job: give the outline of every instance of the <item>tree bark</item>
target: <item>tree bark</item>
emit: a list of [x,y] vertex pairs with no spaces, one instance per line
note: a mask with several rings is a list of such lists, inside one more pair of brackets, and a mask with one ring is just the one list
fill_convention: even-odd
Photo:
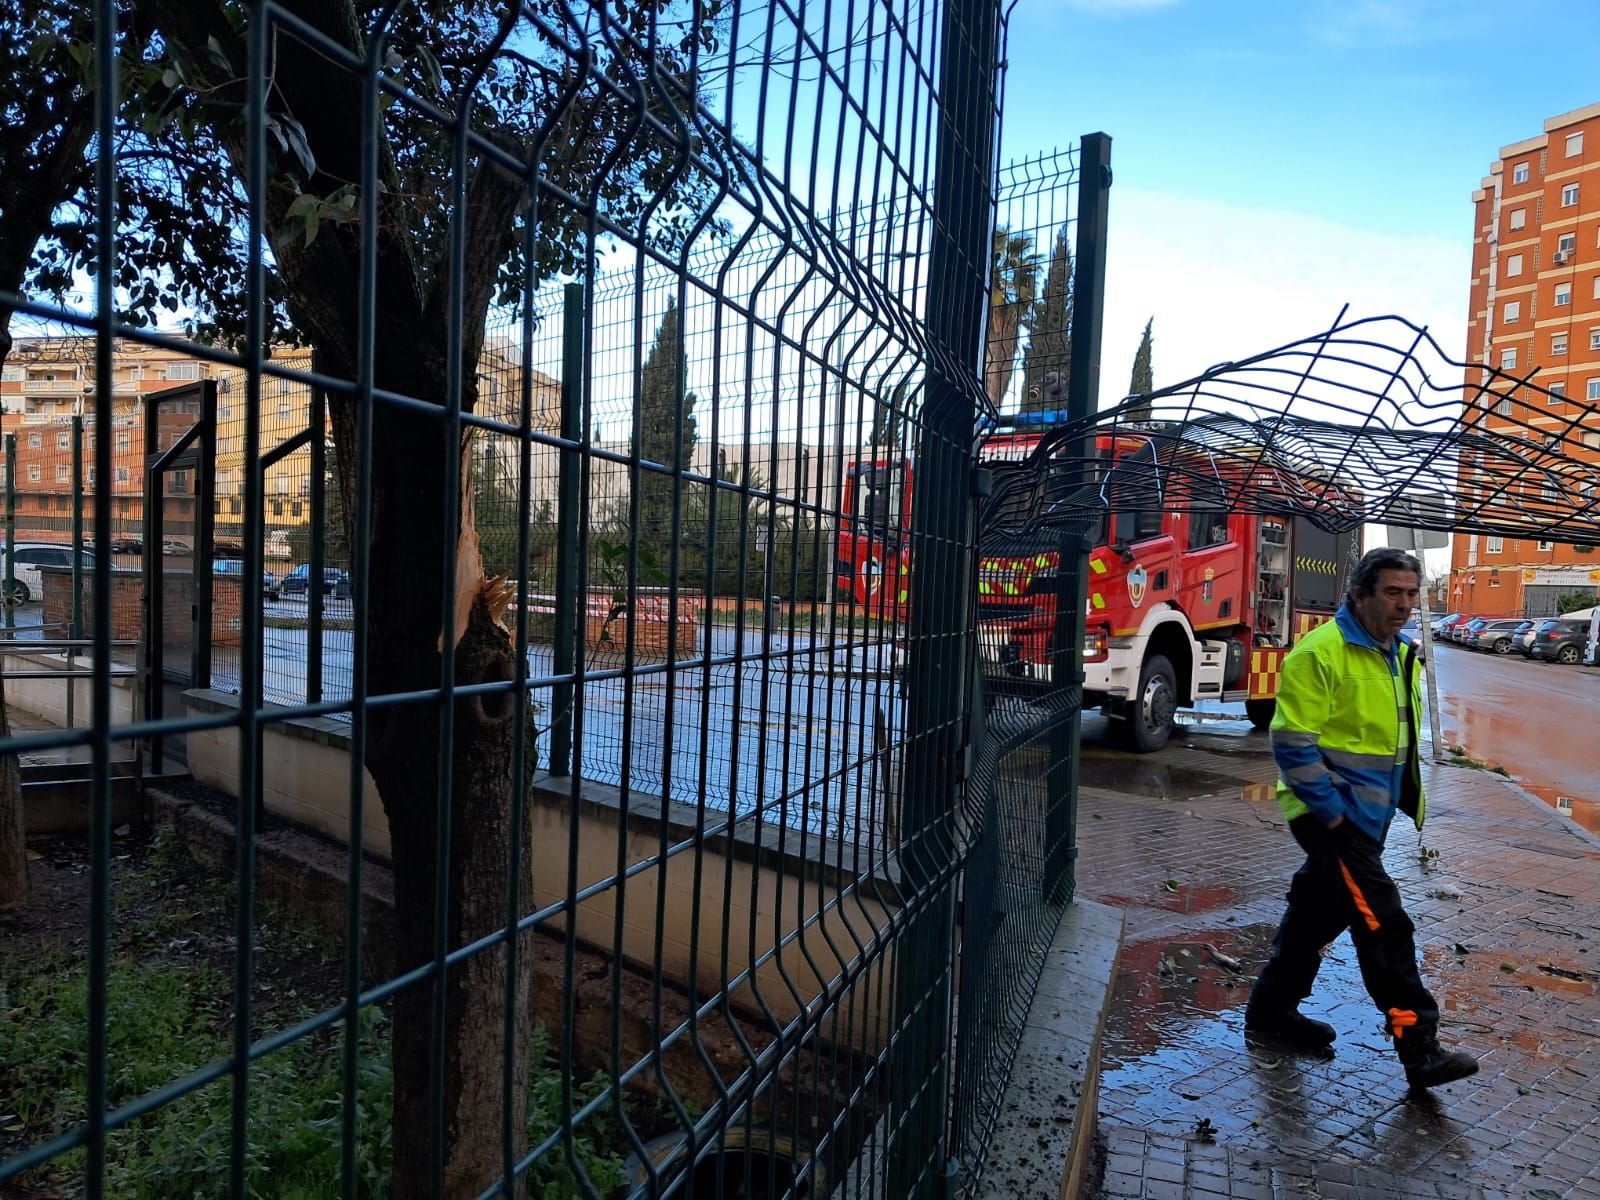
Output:
[[[16,754],[0,754],[0,909],[22,904],[31,895],[26,855],[24,814],[22,810],[20,772]],[[0,680],[0,742],[10,737],[9,721],[5,709],[4,684]]]

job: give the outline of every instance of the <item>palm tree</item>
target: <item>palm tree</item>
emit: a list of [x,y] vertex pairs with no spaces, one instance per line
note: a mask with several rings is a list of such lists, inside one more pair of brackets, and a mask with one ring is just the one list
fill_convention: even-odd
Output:
[[1006,393],[1014,371],[1021,333],[1035,301],[1042,256],[1035,250],[1032,236],[1026,233],[1014,233],[1005,225],[994,230],[992,246],[990,302],[985,365],[985,387],[991,403],[998,407]]

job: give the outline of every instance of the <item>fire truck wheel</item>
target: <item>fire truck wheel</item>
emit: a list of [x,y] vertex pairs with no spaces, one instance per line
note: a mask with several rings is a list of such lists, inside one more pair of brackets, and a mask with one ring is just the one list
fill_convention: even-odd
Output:
[[1247,699],[1245,703],[1247,717],[1256,730],[1264,730],[1268,729],[1275,714],[1275,699]]
[[1138,752],[1147,753],[1161,749],[1169,740],[1174,728],[1177,699],[1176,676],[1169,660],[1162,655],[1153,655],[1146,660],[1141,671],[1137,695],[1129,706],[1121,731],[1127,745]]

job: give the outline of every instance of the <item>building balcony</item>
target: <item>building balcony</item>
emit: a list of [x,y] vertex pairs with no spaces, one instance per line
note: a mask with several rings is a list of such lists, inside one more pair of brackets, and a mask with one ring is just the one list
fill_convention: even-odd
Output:
[[83,389],[83,382],[79,380],[59,380],[27,379],[24,383],[24,392],[30,394],[57,394],[74,395],[80,393]]

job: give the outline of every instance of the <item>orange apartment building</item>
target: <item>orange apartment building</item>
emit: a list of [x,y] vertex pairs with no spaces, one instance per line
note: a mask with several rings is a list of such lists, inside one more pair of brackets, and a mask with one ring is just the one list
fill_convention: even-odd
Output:
[[[1520,433],[1531,427],[1565,430],[1582,415],[1579,451],[1600,463],[1600,106],[1600,102],[1547,120],[1540,135],[1503,147],[1474,196],[1474,227],[1467,360],[1532,378],[1540,390],[1526,389],[1529,407],[1520,411]],[[1600,547],[1458,534],[1454,537],[1445,609],[1489,615],[1544,615],[1555,611],[1557,597],[1577,593],[1600,594]],[[1480,429],[1493,433],[1500,413],[1466,414]],[[1469,368],[1468,394],[1475,381]]]

